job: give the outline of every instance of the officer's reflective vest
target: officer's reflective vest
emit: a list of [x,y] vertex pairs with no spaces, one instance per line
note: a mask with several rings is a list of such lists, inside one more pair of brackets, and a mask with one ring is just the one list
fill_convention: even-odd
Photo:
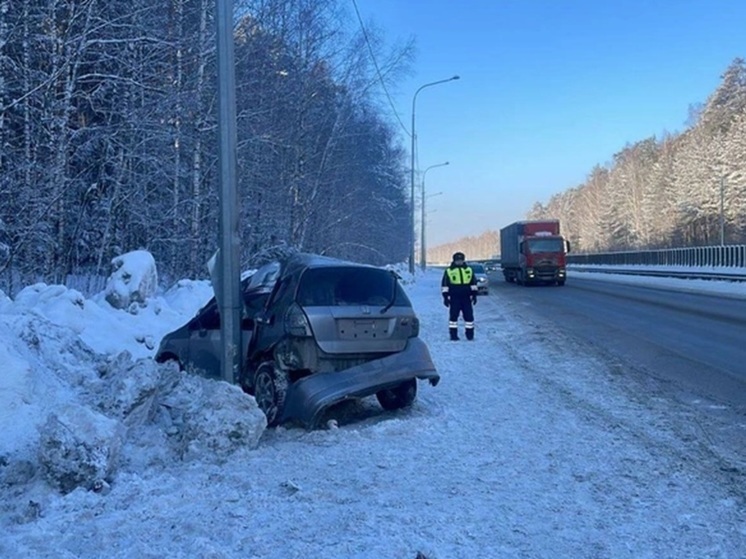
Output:
[[473,275],[473,270],[469,267],[457,267],[455,268],[448,268],[447,271],[448,278],[451,285],[470,285]]

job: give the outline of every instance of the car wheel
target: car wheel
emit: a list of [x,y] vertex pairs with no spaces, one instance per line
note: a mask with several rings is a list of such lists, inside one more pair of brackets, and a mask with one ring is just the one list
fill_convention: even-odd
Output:
[[254,396],[258,406],[266,417],[268,426],[273,426],[277,425],[282,417],[287,389],[287,379],[283,372],[277,370],[273,361],[265,361],[258,368],[255,374],[254,381]]
[[240,377],[239,381],[239,385],[244,393],[254,396],[255,395],[254,386],[252,385],[247,377],[249,375],[245,374]]
[[155,357],[155,361],[161,364],[165,363],[172,362],[176,364],[180,371],[184,371],[185,369],[183,364],[179,358],[175,354],[169,353],[165,353],[159,355]]
[[381,390],[375,394],[381,406],[386,410],[395,410],[410,406],[415,400],[417,392],[417,379],[411,379],[400,384],[392,388]]

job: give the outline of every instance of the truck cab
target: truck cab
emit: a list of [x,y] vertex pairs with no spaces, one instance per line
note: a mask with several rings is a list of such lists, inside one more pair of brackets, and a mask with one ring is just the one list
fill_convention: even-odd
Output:
[[501,266],[506,281],[523,285],[536,283],[564,285],[566,280],[566,255],[570,250],[570,244],[560,233],[559,220],[546,220],[524,221],[515,222],[501,229],[500,233],[501,255]]
[[565,284],[566,278],[566,255],[569,250],[569,242],[559,235],[538,235],[531,237],[526,237],[520,244],[521,273],[519,275],[519,283],[555,283],[560,286]]

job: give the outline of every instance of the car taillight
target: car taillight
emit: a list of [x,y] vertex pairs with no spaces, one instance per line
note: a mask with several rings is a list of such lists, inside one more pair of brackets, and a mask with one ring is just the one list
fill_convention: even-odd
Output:
[[307,317],[301,308],[296,304],[292,304],[288,309],[285,316],[284,323],[285,332],[289,335],[299,337],[312,337],[312,332]]

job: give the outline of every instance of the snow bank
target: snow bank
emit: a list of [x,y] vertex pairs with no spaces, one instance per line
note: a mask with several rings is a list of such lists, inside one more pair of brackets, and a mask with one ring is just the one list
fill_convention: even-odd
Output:
[[[86,300],[79,292],[61,286],[35,285],[23,289],[14,300],[0,300],[0,362],[4,365],[0,379],[0,421],[14,428],[0,430],[0,486],[21,491],[23,485],[43,483],[66,495],[78,488],[99,491],[115,481],[120,467],[147,468],[151,465],[186,460],[220,462],[238,449],[255,449],[266,426],[266,420],[253,399],[235,386],[183,374],[172,364],[158,364],[149,358],[159,338],[191,316],[211,295],[210,283],[182,281],[162,296],[149,298],[137,316],[113,308],[103,301]],[[33,511],[17,511],[18,518],[33,517]]]

